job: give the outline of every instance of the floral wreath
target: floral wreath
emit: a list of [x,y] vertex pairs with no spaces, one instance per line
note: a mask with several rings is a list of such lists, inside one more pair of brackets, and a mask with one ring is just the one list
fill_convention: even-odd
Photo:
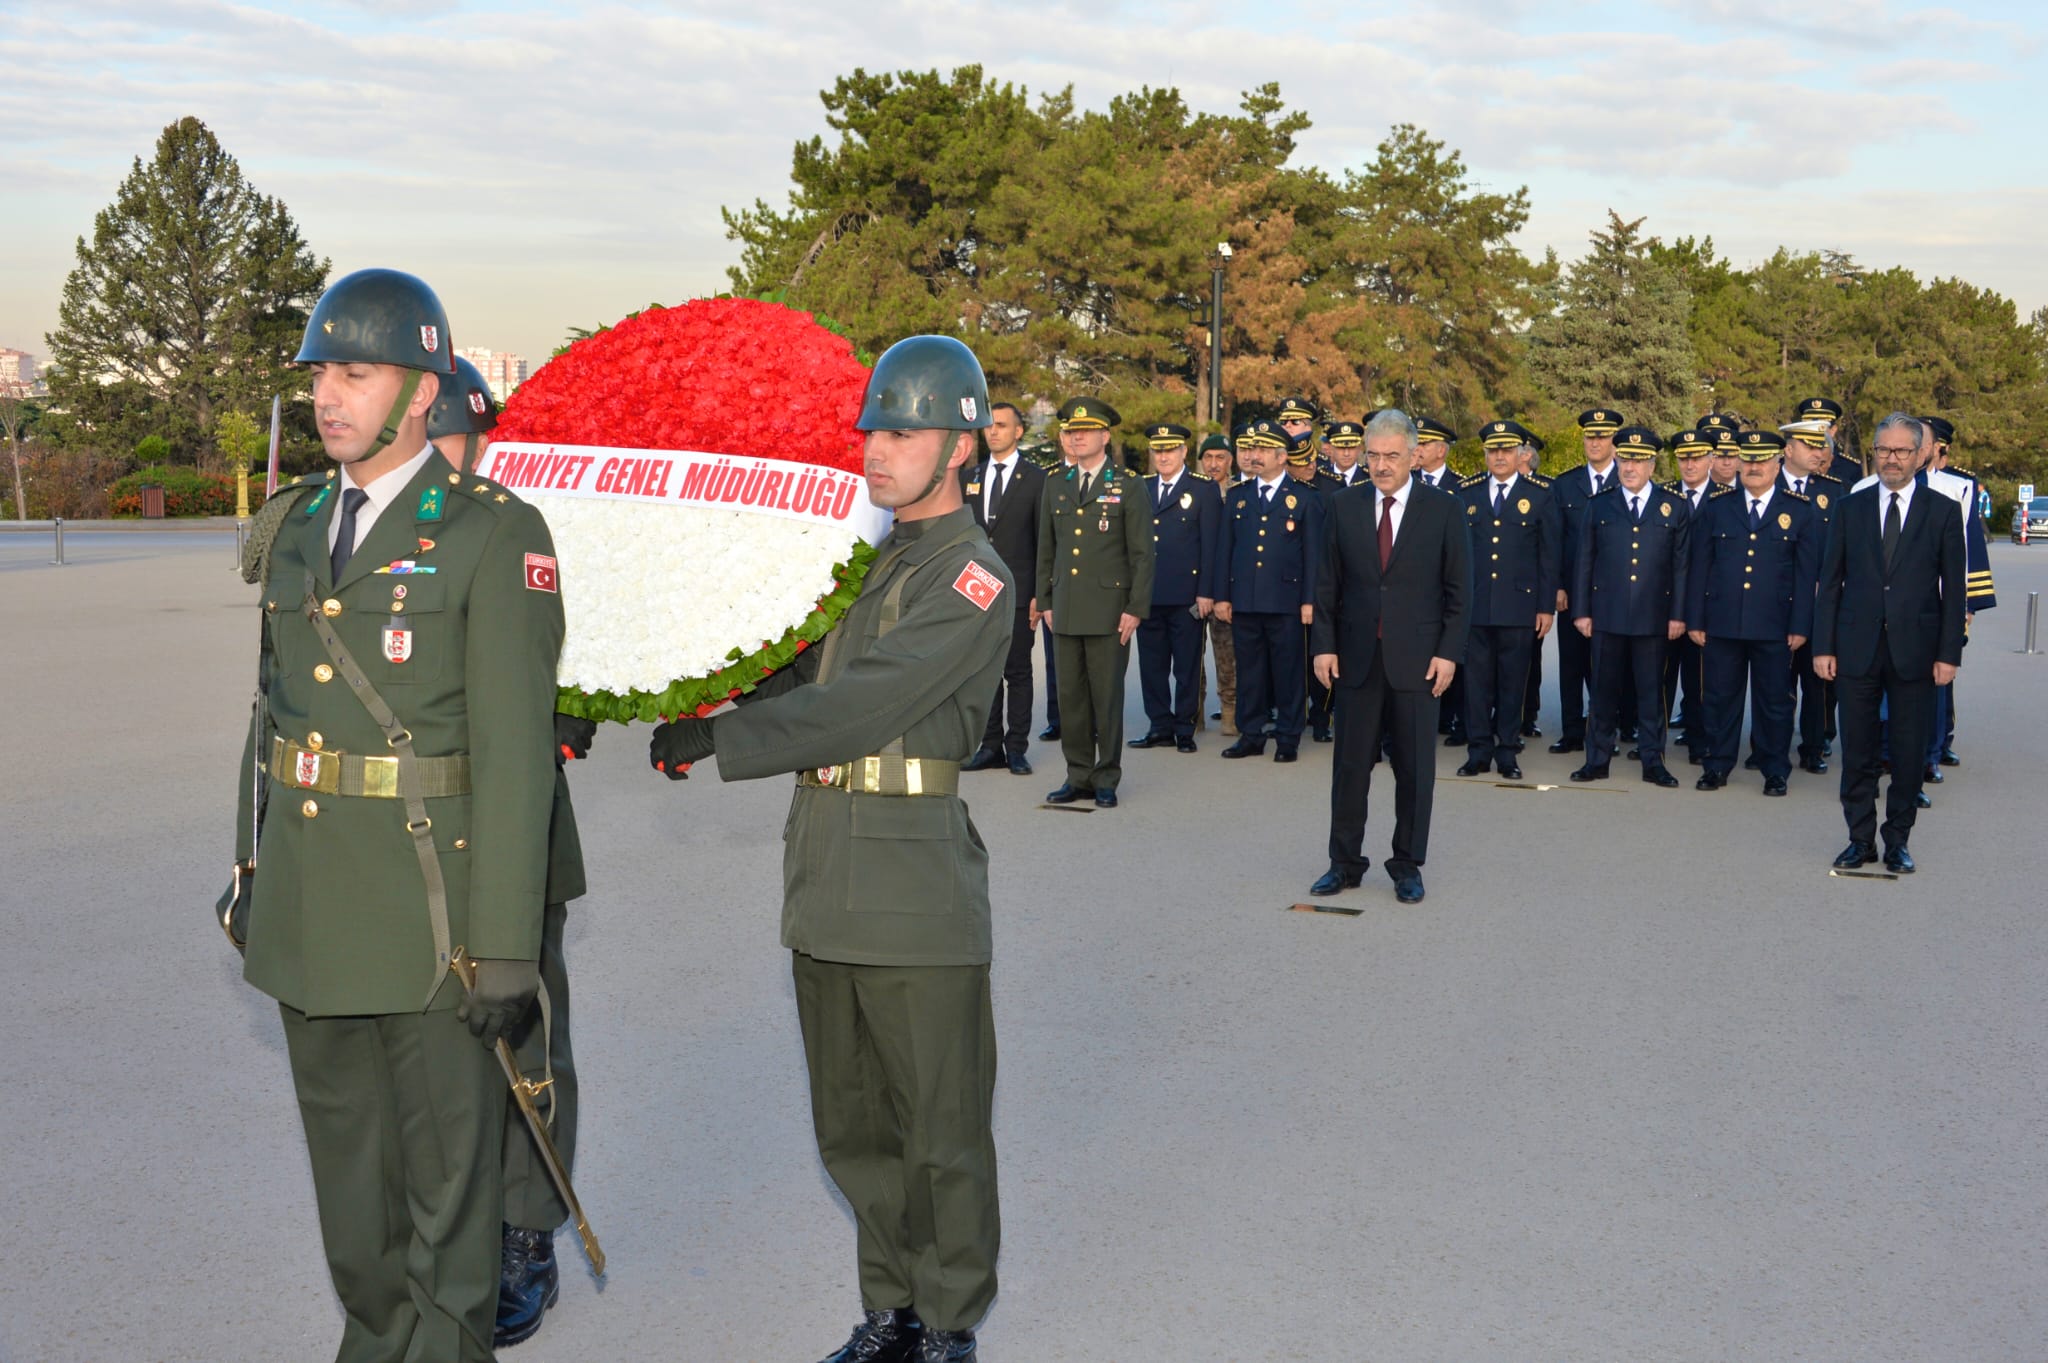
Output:
[[[757,299],[717,298],[638,312],[561,350],[510,396],[480,470],[539,470],[533,480],[503,479],[542,510],[554,535],[568,619],[556,708],[595,720],[630,721],[710,711],[753,688],[830,630],[853,604],[875,551],[844,524],[814,524],[741,510],[739,470],[802,466],[805,504],[814,486],[866,504],[857,420],[870,371],[849,342],[809,314]],[[595,455],[646,456],[685,451],[717,477],[705,489],[731,488],[734,495],[686,505],[576,500],[535,484],[561,485],[537,452],[514,466],[507,446],[597,448]],[[638,470],[656,459],[603,459]],[[763,478],[756,471],[745,504],[752,505]]]

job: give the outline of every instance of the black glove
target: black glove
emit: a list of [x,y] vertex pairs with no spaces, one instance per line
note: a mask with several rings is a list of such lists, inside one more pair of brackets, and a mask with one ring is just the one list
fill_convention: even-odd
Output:
[[540,982],[537,962],[532,960],[479,959],[474,962],[476,967],[475,986],[457,1007],[457,1016],[487,1049],[524,1016],[536,997]]
[[556,711],[554,718],[554,731],[558,767],[567,761],[586,758],[597,727],[596,721]]
[[253,891],[254,866],[247,864],[239,864],[232,870],[230,884],[215,905],[214,919],[225,931],[236,951],[245,953],[248,930],[249,906]]
[[713,754],[715,747],[712,723],[708,720],[684,716],[657,726],[650,742],[650,761],[652,766],[674,780],[686,779],[688,766]]

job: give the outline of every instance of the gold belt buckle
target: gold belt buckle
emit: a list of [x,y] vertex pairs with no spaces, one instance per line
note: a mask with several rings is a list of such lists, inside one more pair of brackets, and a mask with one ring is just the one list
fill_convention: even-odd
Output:
[[865,793],[879,793],[881,789],[881,760],[879,756],[869,756],[862,759],[862,773],[860,789]]
[[909,796],[919,796],[923,794],[921,759],[909,758],[904,761],[905,777],[905,793]]
[[332,759],[329,754],[304,748],[290,743],[285,750],[290,763],[290,768],[287,774],[297,787],[307,789],[318,789],[322,786],[323,764]]
[[394,757],[365,757],[357,760],[363,762],[362,783],[362,794],[367,797],[384,798],[398,798],[398,759]]
[[841,766],[833,765],[817,768],[814,772],[806,773],[812,777],[812,784],[827,788],[843,785],[847,768]]

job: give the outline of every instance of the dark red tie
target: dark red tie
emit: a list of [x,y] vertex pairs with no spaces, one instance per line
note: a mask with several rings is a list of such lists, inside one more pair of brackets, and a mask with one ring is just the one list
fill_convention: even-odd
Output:
[[1390,494],[1385,495],[1378,528],[1378,545],[1380,564],[1383,572],[1388,566],[1393,548],[1394,532],[1392,524],[1392,514],[1395,504],[1395,498]]

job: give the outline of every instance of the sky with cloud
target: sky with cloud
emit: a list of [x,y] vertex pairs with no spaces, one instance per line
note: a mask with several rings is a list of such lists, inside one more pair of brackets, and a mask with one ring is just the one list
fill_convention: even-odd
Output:
[[930,0],[691,2],[336,0],[317,6],[213,0],[0,0],[0,342],[43,355],[75,243],[166,124],[191,113],[211,126],[259,189],[282,198],[336,272],[383,264],[423,274],[448,302],[458,343],[522,351],[538,362],[568,329],[723,288],[734,252],[718,209],[785,197],[792,144],[826,129],[816,93],[845,72],[982,64],[993,75],[1045,93],[1068,85],[1091,108],[1140,85],[1177,86],[1195,108],[1233,109],[1242,91],[1270,80],[1315,120],[1296,157],[1334,172],[1364,163],[1392,124],[1411,121],[1462,151],[1478,184],[1532,192],[1524,250],[1575,256],[1611,207],[1666,238],[1705,235],[1743,265],[1786,247],[1846,249],[1867,265],[1964,278],[2012,297],[2023,313],[2048,304],[2048,155],[2040,92],[2048,80],[2048,5],[2016,2],[1921,6],[1887,0],[1729,0],[1172,3],[1118,0],[1009,6]]

